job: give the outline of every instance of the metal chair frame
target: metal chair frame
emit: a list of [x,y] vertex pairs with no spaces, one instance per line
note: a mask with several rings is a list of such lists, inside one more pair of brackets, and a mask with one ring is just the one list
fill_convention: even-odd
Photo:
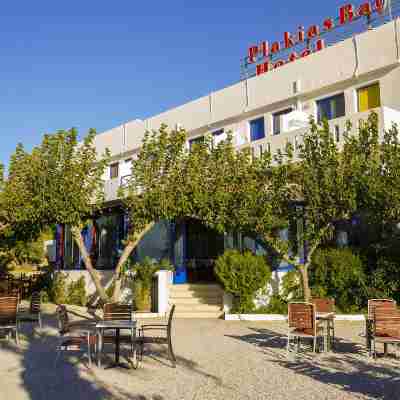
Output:
[[287,352],[290,353],[290,347],[291,339],[297,339],[296,354],[300,348],[300,338],[311,338],[313,341],[313,353],[317,351],[318,338],[323,337],[320,333],[323,331],[322,327],[318,325],[316,318],[315,304],[302,302],[293,302],[288,304],[288,323],[287,346]]
[[[174,369],[176,366],[176,358],[173,350],[172,341],[172,325],[173,317],[175,310],[175,305],[172,305],[169,315],[167,324],[150,324],[142,325],[139,331],[139,336],[138,340],[140,348],[140,352],[139,359],[141,361],[143,357],[144,349],[144,344],[166,344],[167,348],[168,356]],[[153,331],[160,333],[156,336],[146,336],[146,332],[155,332]]]
[[91,355],[91,345],[94,345],[95,354],[97,349],[96,336],[89,331],[81,331],[81,335],[74,335],[70,328],[69,324],[69,320],[67,308],[63,305],[58,305],[56,311],[58,320],[59,332],[59,342],[57,346],[57,352],[56,357],[54,363],[54,367],[56,367],[59,358],[62,352],[71,351],[78,351],[82,352],[84,346],[86,347],[89,365],[90,368],[92,364]]

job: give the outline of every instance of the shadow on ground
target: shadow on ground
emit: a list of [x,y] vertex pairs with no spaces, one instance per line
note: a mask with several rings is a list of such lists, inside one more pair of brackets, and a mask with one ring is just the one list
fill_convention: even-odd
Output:
[[[20,332],[20,347],[16,346],[13,340],[0,342],[0,352],[11,353],[17,357],[18,363],[3,371],[3,379],[7,379],[4,374],[19,374],[23,391],[16,384],[16,392],[12,393],[12,389],[0,386],[0,398],[4,398],[2,394],[6,392],[9,398],[17,400],[27,395],[30,400],[46,400],[50,399],[65,400],[96,399],[135,400],[165,400],[163,396],[155,394],[149,397],[139,394],[127,393],[115,385],[109,385],[99,379],[96,374],[95,369],[89,369],[87,359],[79,358],[79,354],[71,356],[66,355],[55,365],[56,348],[58,343],[58,339],[55,330],[56,321],[54,315],[47,314],[43,316],[44,325],[41,331],[33,330],[31,324],[24,324]],[[86,323],[92,323],[87,319]],[[6,381],[2,381],[4,386]]]
[[240,336],[226,335],[233,339],[242,341],[260,348],[268,357],[268,361],[293,372],[326,384],[341,388],[344,392],[367,396],[372,399],[396,400],[400,398],[400,360],[387,359],[374,361],[368,357],[366,350],[361,344],[349,342],[342,338],[337,338],[334,352],[323,354],[312,354],[311,346],[302,348],[303,350],[298,355],[286,353],[286,335],[267,329],[249,328],[253,333]]

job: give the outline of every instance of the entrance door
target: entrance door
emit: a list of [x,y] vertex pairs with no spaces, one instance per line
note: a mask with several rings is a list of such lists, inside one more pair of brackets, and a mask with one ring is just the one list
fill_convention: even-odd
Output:
[[216,258],[224,252],[224,236],[215,231],[208,228],[196,220],[188,220],[186,223],[186,257],[187,279],[189,283],[215,282],[214,265]]

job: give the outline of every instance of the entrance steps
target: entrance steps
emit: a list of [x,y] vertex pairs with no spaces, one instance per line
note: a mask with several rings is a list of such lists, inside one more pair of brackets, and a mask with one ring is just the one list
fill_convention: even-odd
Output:
[[223,290],[218,284],[183,284],[181,285],[170,285],[170,304],[175,304],[176,306],[175,314],[176,318],[220,318],[223,313]]

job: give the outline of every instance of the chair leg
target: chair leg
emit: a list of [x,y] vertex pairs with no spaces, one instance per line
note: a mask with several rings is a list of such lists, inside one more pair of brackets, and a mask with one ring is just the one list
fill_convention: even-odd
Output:
[[102,352],[103,346],[102,333],[100,330],[98,333],[98,365],[99,369],[101,366],[101,362]]
[[88,359],[89,367],[90,369],[92,365],[91,358],[91,348],[90,339],[90,335],[88,332],[87,341],[87,345]]
[[41,331],[42,329],[42,322],[41,313],[39,313],[38,317],[39,327]]
[[288,333],[287,338],[287,344],[286,348],[288,355],[290,352],[290,336]]
[[18,329],[18,325],[16,325],[15,330],[15,337],[16,345],[19,346],[19,336]]
[[173,351],[171,338],[169,336],[168,341],[168,351],[169,357],[172,363],[174,369],[175,367],[176,369],[176,359]]
[[317,347],[317,337],[316,335],[313,339],[313,353],[316,353]]

